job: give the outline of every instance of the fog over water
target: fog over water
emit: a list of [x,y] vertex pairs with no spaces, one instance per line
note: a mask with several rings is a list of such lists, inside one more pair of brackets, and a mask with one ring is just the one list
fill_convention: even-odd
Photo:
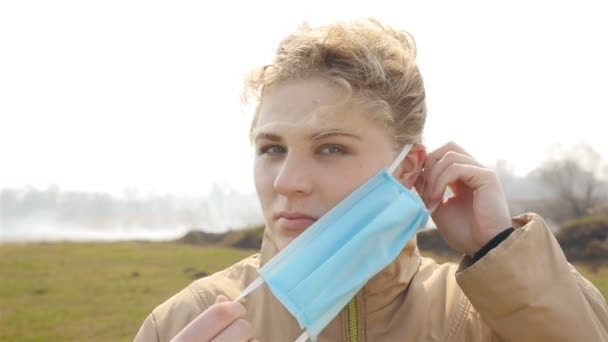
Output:
[[98,241],[143,240],[159,241],[177,239],[188,231],[195,230],[216,233],[242,229],[262,224],[263,220],[255,194],[243,194],[216,186],[207,196],[186,198],[169,195],[157,195],[143,194],[131,191],[120,197],[104,193],[95,193],[63,191],[55,187],[42,190],[34,188],[16,189],[4,189],[0,191],[0,242],[71,241]]

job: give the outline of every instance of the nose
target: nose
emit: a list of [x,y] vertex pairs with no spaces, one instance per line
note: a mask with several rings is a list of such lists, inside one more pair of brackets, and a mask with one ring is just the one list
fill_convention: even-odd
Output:
[[292,154],[288,154],[280,167],[273,184],[275,191],[279,194],[286,196],[298,196],[310,194],[312,187],[312,182],[310,170],[305,161]]

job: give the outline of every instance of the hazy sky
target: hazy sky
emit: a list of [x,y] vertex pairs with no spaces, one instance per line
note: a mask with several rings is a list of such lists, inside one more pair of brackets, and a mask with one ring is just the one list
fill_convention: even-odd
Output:
[[196,195],[206,192],[214,182],[246,192],[253,191],[251,167],[253,152],[246,137],[251,114],[241,108],[239,100],[242,77],[251,67],[268,62],[279,40],[304,21],[314,24],[335,20],[372,16],[413,34],[419,47],[418,61],[427,87],[429,112],[424,142],[433,149],[450,140],[460,143],[482,162],[493,165],[496,159],[510,160],[521,175],[541,162],[548,147],[555,143],[570,144],[580,140],[587,142],[608,160],[605,117],[608,113],[608,56],[606,8],[597,1],[508,1],[499,5],[485,1],[362,1],[301,1],[294,4],[284,1],[79,1],[2,1],[0,5],[0,187],[56,184],[66,189],[120,192],[127,186],[149,191]]

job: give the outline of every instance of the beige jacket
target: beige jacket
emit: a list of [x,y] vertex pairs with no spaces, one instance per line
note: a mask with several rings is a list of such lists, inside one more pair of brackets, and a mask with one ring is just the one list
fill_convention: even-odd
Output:
[[[463,258],[459,265],[438,265],[432,259],[421,257],[414,238],[394,262],[369,281],[353,300],[325,329],[319,337],[319,341],[506,341],[608,341],[608,305],[599,291],[567,262],[556,240],[541,218],[534,214],[527,214],[513,219],[515,230],[508,238],[472,266],[468,257]],[[168,341],[193,319],[213,303],[217,295],[222,294],[233,300],[257,275],[257,269],[278,252],[268,229],[265,234],[261,252],[215,274],[198,280],[156,308],[146,319],[134,341]],[[302,332],[296,321],[263,285],[243,300],[257,339],[263,342],[285,341],[293,342]]]

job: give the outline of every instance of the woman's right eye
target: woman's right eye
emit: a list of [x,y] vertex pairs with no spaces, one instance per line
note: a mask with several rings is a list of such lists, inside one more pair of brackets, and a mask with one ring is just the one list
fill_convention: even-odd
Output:
[[278,155],[286,152],[286,149],[281,146],[277,145],[266,145],[268,146],[263,146],[258,149],[258,154],[261,155],[265,154],[268,155]]

